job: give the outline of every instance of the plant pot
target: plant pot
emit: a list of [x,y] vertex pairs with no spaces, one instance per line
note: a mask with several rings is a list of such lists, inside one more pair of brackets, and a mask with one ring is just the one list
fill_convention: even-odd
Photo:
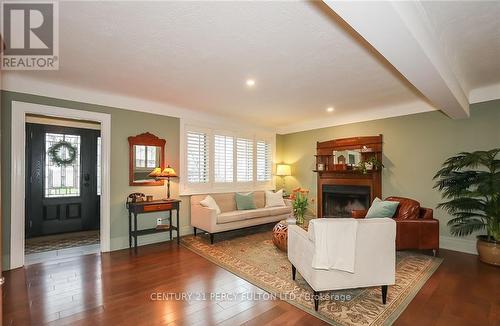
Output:
[[296,220],[296,224],[299,225],[303,224],[304,222],[304,214],[296,214],[295,216]]
[[479,258],[482,262],[496,266],[500,266],[500,242],[493,240],[488,239],[486,235],[477,236],[477,249],[479,254]]

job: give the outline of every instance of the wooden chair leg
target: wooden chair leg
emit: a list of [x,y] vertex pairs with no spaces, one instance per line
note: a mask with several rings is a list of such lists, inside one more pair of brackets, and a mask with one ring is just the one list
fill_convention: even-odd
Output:
[[292,263],[292,280],[295,280],[296,276],[296,268]]
[[193,227],[194,233],[195,238],[197,235],[197,228],[195,227]]
[[212,245],[214,242],[214,234],[210,233],[210,241]]
[[318,311],[319,305],[319,292],[315,291],[314,292],[314,303],[315,311]]
[[387,285],[382,285],[381,289],[382,291],[382,300],[383,304],[386,304],[387,295],[388,287]]

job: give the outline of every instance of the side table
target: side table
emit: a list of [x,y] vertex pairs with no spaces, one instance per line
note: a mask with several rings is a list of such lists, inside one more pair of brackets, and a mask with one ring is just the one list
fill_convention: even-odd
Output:
[[[275,246],[280,250],[285,252],[287,251],[288,229],[288,224],[286,220],[281,220],[274,226],[272,236],[272,240]],[[311,218],[308,219],[306,218],[303,224],[297,225],[307,231],[308,229],[308,225]]]

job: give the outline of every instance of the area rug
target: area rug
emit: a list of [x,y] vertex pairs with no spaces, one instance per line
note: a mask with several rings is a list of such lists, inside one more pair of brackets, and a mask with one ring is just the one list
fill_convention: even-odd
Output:
[[442,259],[413,252],[397,252],[396,284],[389,287],[386,306],[382,304],[380,287],[334,291],[330,293],[322,293],[323,298],[328,296],[331,300],[321,299],[318,312],[314,311],[313,300],[311,296],[312,290],[298,272],[295,282],[291,278],[291,266],[285,253],[277,249],[272,242],[272,233],[269,227],[265,228],[260,227],[256,229],[224,233],[216,236],[216,242],[211,246],[207,236],[186,236],[181,239],[182,245],[196,253],[255,285],[260,288],[333,325],[387,325],[393,323],[404,310],[429,278],[439,266]]

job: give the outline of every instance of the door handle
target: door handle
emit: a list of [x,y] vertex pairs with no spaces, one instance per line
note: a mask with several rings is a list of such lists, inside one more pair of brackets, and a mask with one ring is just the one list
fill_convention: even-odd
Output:
[[84,173],[84,186],[87,187],[89,186],[90,174],[86,173],[85,175]]

